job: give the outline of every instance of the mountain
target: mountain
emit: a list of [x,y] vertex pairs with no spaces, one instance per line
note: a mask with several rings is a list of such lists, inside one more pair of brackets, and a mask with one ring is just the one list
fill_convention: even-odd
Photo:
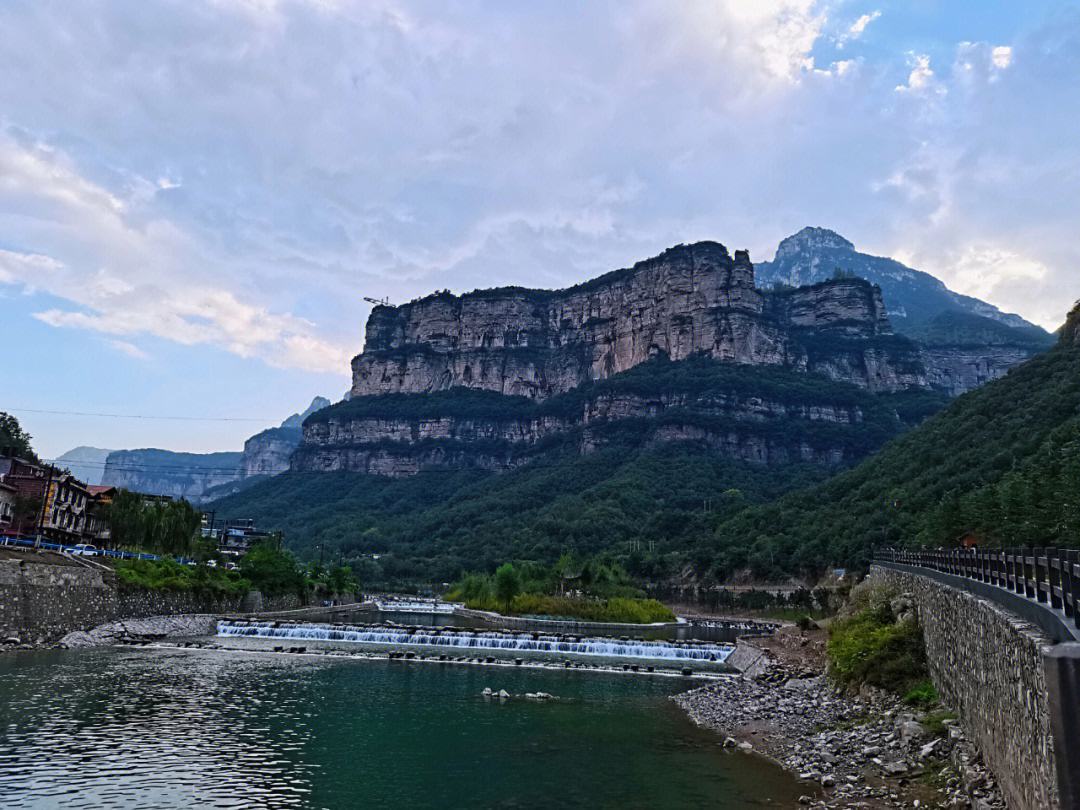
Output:
[[[203,454],[183,453],[160,449],[104,451],[103,468],[97,467],[98,482],[149,494],[159,494],[186,498],[194,503],[237,491],[255,480],[281,473],[288,469],[289,458],[301,439],[303,420],[331,403],[323,397],[315,397],[307,409],[284,420],[280,426],[260,432],[246,441],[243,452],[223,452]],[[80,448],[63,455],[59,461],[77,452]]]
[[910,268],[890,258],[873,256],[856,251],[853,243],[832,230],[818,227],[805,227],[797,233],[782,240],[772,261],[757,263],[758,281],[763,285],[776,284],[803,286],[833,278],[839,272],[866,279],[881,287],[891,321],[898,332],[905,333],[942,312],[957,311],[974,315],[1029,332],[1049,334],[1017,315],[1002,312],[996,307],[978,299],[953,292],[942,282],[930,274]]
[[860,253],[849,240],[826,228],[808,227],[781,241],[773,261],[759,263],[756,268],[759,284],[795,286],[817,283],[836,276],[853,276],[866,279],[880,287],[890,320],[897,332],[921,342],[926,352],[924,359],[931,385],[956,395],[1004,375],[1012,367],[1054,344],[1054,336],[1014,314],[1004,313],[989,303],[953,292],[934,276],[908,267],[892,259]]
[[241,452],[223,452],[202,454],[186,453],[157,449],[117,450],[108,454],[102,480],[103,485],[114,486],[150,495],[163,495],[175,498],[185,498],[194,503],[199,502],[205,489],[238,479],[241,475],[240,468]]
[[329,400],[318,395],[302,413],[294,414],[283,421],[279,427],[267,429],[246,440],[240,465],[242,478],[279,474],[288,470],[290,457],[302,439],[302,427],[304,420],[318,411],[331,405]]
[[108,455],[114,451],[88,446],[80,446],[66,452],[53,460],[58,467],[69,469],[76,478],[90,485],[97,485],[101,483]]
[[[291,468],[299,472],[353,471],[400,477],[431,467],[503,470],[524,464],[553,445],[576,441],[582,454],[602,446],[615,427],[640,429],[642,442],[697,440],[729,457],[775,464],[795,459],[829,464],[850,463],[853,454],[843,441],[821,441],[821,424],[859,425],[871,404],[852,405],[852,390],[888,394],[929,388],[919,346],[892,333],[878,289],[861,278],[831,280],[800,289],[766,292],[757,287],[748,254],[713,242],[676,246],[653,258],[564,290],[494,289],[457,296],[442,292],[398,307],[377,306],[368,320],[364,352],[354,359],[352,397],[307,419]],[[803,441],[793,426],[804,424],[815,439]]]
[[786,496],[774,503],[750,508],[719,523],[708,548],[715,567],[722,575],[749,565],[765,576],[782,571],[817,569],[824,563],[865,564],[873,547],[883,545],[954,545],[961,535],[971,535],[988,545],[1077,546],[1080,542],[1080,356],[1080,304],[1062,330],[1056,347],[1014,369],[1010,374],[956,400],[949,407],[857,467],[811,489]]
[[822,479],[853,464],[944,405],[947,397],[930,388],[919,344],[892,333],[878,289],[864,279],[834,279],[795,290],[764,291],[757,286],[748,254],[708,242],[674,247],[659,256],[567,289],[554,291],[502,288],[456,296],[441,292],[398,307],[377,306],[369,319],[364,352],[354,359],[351,398],[308,416],[289,472],[214,502],[218,515],[256,517],[262,524],[285,530],[294,548],[336,544],[348,553],[390,552],[383,565],[437,578],[500,556],[555,555],[565,546],[593,550],[658,542],[669,551],[704,543],[718,513]]
[[758,288],[747,251],[729,252],[716,241],[676,246],[651,259],[560,291],[502,287],[456,296],[444,291],[400,306],[376,306],[368,320],[364,352],[353,360],[352,398],[389,393],[422,393],[462,387],[541,399],[566,392],[588,381],[607,378],[661,354],[677,361],[701,353],[724,362],[814,371],[876,391],[925,386],[914,345],[893,335],[878,289],[860,279],[829,280],[800,289],[771,292]]

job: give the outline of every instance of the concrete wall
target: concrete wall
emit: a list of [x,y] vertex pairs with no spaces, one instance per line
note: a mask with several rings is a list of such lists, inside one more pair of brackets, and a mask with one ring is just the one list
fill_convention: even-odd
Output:
[[1073,807],[1070,799],[1063,801],[1059,789],[1060,770],[1069,766],[1059,758],[1054,733],[1060,726],[1060,714],[1051,695],[1056,686],[1048,684],[1046,658],[1053,645],[1036,627],[988,600],[926,576],[876,565],[871,568],[870,578],[912,595],[924,633],[932,678],[945,704],[955,710],[999,782],[1010,807],[1019,810]]
[[[54,641],[74,630],[88,630],[105,623],[123,619],[198,613],[227,613],[241,610],[245,601],[244,596],[218,597],[188,592],[151,591],[144,589],[119,586],[112,571],[103,566],[75,564],[62,558],[50,560],[51,555],[41,555],[41,563],[34,557],[0,560],[0,640],[14,636],[31,643],[46,643]],[[292,602],[286,599],[280,607],[292,606]]]

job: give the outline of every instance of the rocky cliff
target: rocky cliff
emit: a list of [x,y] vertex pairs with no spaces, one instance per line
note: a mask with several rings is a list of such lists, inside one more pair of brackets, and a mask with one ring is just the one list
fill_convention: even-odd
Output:
[[109,453],[101,483],[151,495],[164,495],[175,498],[184,498],[197,503],[207,489],[240,479],[240,452],[227,452],[203,454],[183,453],[157,449],[119,450]]
[[[377,306],[368,320],[364,352],[353,360],[353,397],[392,393],[426,393],[460,386],[541,399],[571,390],[587,381],[605,379],[661,354],[676,361],[701,353],[720,361],[818,372],[875,391],[892,391],[927,385],[916,347],[893,337],[879,290],[861,279],[845,279],[769,295],[755,286],[754,269],[745,250],[731,256],[724,246],[711,241],[671,248],[657,257],[564,290],[552,291],[506,288],[480,291],[460,296],[442,292],[398,307]],[[824,335],[834,339],[827,349]]]
[[889,319],[899,333],[914,339],[926,349],[923,359],[931,386],[956,396],[1004,375],[1011,368],[1053,345],[1053,338],[1045,330],[981,300],[953,292],[935,277],[894,260],[858,252],[851,241],[826,228],[807,227],[780,242],[774,260],[757,265],[758,277],[762,285],[798,286],[817,283],[840,275],[866,279],[881,288]]
[[[250,484],[248,479],[279,474],[289,469],[289,458],[302,439],[301,425],[306,417],[331,404],[325,397],[315,397],[307,409],[284,420],[279,427],[260,432],[246,441],[243,452],[184,453],[160,449],[104,451],[104,472],[99,472],[101,483],[143,493],[183,498],[197,504],[207,499],[240,489]],[[73,457],[76,450],[61,458]]]
[[929,382],[918,346],[893,334],[879,288],[862,279],[841,278],[795,289],[759,290],[748,254],[710,241],[674,247],[654,258],[563,290],[493,289],[458,296],[443,292],[397,307],[377,306],[368,320],[364,352],[354,359],[351,398],[306,420],[303,441],[291,460],[292,469],[304,471],[349,470],[393,476],[409,475],[427,467],[510,469],[556,447],[586,454],[612,444],[693,441],[727,457],[766,464],[799,461],[830,464],[848,463],[899,426],[892,413],[864,440],[863,410],[881,410],[871,395],[925,390]]
[[[331,410],[325,417],[306,423],[304,441],[292,459],[293,470],[316,472],[344,470],[396,477],[414,474],[425,468],[442,467],[506,470],[529,462],[544,452],[567,448],[576,453],[589,453],[630,439],[636,446],[672,441],[692,441],[706,445],[725,457],[765,464],[796,462],[841,464],[862,455],[863,439],[854,433],[865,422],[863,409],[849,390],[820,392],[816,397],[796,403],[764,390],[700,391],[677,385],[663,392],[644,393],[618,375],[615,386],[552,398],[540,406],[518,398],[500,408],[492,399],[464,403],[432,393],[430,413],[411,414],[392,399],[374,397],[363,408]],[[880,423],[866,432],[882,436]]]
[[240,465],[242,478],[280,474],[288,470],[290,457],[302,439],[302,425],[305,419],[314,413],[331,405],[330,401],[323,397],[315,397],[307,409],[300,413],[294,414],[283,421],[279,427],[268,429],[246,439]]

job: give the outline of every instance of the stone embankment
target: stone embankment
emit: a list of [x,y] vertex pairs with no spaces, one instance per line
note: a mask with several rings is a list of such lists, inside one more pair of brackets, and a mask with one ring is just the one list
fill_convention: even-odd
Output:
[[[917,569],[882,563],[871,566],[870,579],[906,593],[913,602],[924,635],[931,678],[944,703],[955,708],[965,727],[983,751],[988,764],[997,776],[1010,807],[1022,810],[1078,807],[1077,786],[1080,781],[1075,750],[1077,705],[1067,690],[1077,688],[1077,644],[1056,644],[1036,626],[993,599],[1008,596],[1007,591],[986,586],[983,596],[963,589],[964,580]],[[1033,611],[1046,609],[1032,601]]]
[[256,593],[228,595],[143,589],[120,584],[112,567],[92,559],[75,558],[51,552],[15,552],[8,549],[0,560],[0,639],[7,648],[50,645],[73,631],[86,631],[115,622],[139,618],[277,610],[300,606],[299,600],[293,597],[267,599]]

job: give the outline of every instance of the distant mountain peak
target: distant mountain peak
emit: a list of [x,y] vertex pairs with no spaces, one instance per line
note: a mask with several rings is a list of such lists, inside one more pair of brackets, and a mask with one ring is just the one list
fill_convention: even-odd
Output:
[[824,248],[854,250],[854,244],[836,232],[827,228],[808,226],[781,241],[778,247],[776,255],[777,259],[816,248]]
[[297,428],[301,427],[305,419],[315,412],[331,405],[330,399],[320,396],[316,396],[306,410],[301,413],[292,415],[281,423],[281,428]]

